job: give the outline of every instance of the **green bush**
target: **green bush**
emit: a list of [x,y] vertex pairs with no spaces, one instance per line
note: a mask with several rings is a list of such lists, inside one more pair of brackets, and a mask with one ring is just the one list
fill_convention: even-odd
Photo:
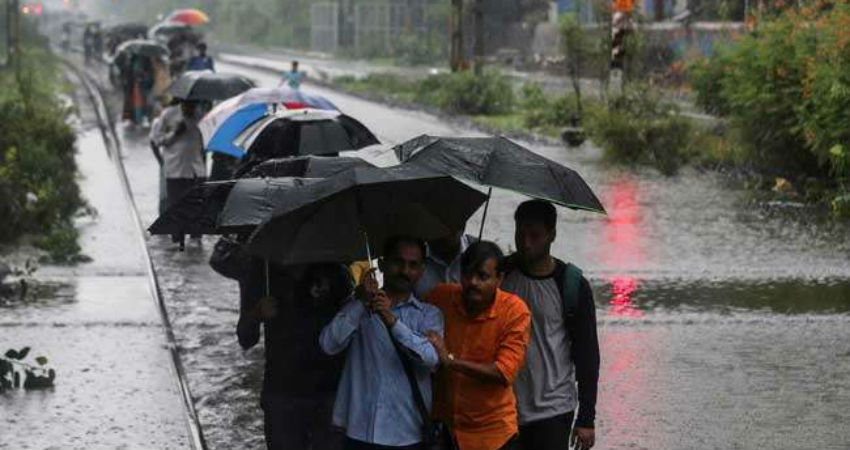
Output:
[[721,55],[713,58],[703,57],[697,58],[690,63],[687,70],[691,87],[695,95],[695,104],[706,112],[719,116],[727,116],[731,110],[722,90],[724,74],[731,70],[730,62]]
[[361,78],[358,78],[348,75],[333,78],[333,83],[355,92],[374,94],[388,97],[397,98],[412,99],[416,91],[416,86],[415,82],[407,80],[402,77],[393,74],[379,73],[373,73]]
[[90,261],[89,257],[81,254],[81,248],[77,242],[79,235],[78,230],[69,223],[52,227],[49,233],[37,240],[36,245],[43,250],[47,252],[47,256],[43,261],[58,264],[67,264]]
[[587,129],[592,140],[603,149],[606,160],[613,163],[637,165],[644,164],[653,166],[665,174],[674,174],[689,158],[692,149],[694,130],[692,122],[680,116],[675,107],[662,99],[660,93],[645,86],[635,85],[625,90],[623,94],[611,98],[608,107],[592,109],[588,114]]
[[420,81],[417,91],[416,100],[428,104],[433,105],[452,113],[476,115],[492,115],[510,112],[515,103],[515,97],[511,83],[505,76],[495,71],[487,71],[477,76],[471,71],[464,71],[455,73],[432,76]]
[[68,112],[57,97],[61,90],[60,72],[53,59],[45,50],[31,46],[23,52],[20,76],[10,69],[0,72],[0,155],[0,211],[0,242],[12,241],[25,233],[48,234],[56,227],[67,227],[72,217],[83,204],[76,181],[75,145],[75,132],[66,122]]
[[850,125],[850,5],[847,0],[839,0],[827,8],[813,8],[805,5],[798,8],[789,8],[773,17],[765,17],[760,20],[757,32],[740,39],[731,46],[720,48],[712,57],[696,62],[691,68],[691,81],[700,104],[708,111],[727,116],[739,131],[750,161],[760,168],[794,176],[845,177],[850,171]]

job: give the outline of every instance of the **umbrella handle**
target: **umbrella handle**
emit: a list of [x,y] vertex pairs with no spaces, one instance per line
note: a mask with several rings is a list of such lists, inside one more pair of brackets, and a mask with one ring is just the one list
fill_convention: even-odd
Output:
[[[368,236],[368,233],[364,231],[363,233],[365,241],[366,248],[368,261],[370,270],[374,268],[372,260],[372,255],[371,248]],[[373,315],[371,309],[366,309],[367,315],[371,318]]]
[[492,192],[492,186],[488,190],[488,191],[484,209],[479,231],[478,240],[481,241],[483,237],[483,232],[486,219],[490,201]]
[[372,254],[369,240],[368,235],[368,233],[364,231],[363,233],[365,240],[366,249],[368,262],[369,264],[369,268],[372,269],[373,267]]

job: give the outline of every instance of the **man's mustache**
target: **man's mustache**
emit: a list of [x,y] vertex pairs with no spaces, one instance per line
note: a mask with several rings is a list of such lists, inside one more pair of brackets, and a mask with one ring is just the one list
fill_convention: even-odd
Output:
[[405,275],[401,274],[398,274],[392,277],[393,278],[397,281],[404,281],[408,283],[412,283],[412,279],[411,281],[410,278]]

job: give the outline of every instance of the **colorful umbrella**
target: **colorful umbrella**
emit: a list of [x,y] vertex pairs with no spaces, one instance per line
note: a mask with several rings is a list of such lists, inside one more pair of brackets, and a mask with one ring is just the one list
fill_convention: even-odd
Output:
[[218,105],[203,118],[199,125],[203,138],[204,147],[209,151],[219,152],[240,158],[244,156],[244,151],[233,144],[233,140],[248,127],[262,118],[276,111],[278,106],[282,109],[299,109],[307,107],[326,110],[337,110],[336,106],[325,98],[318,96],[311,96],[300,91],[287,88],[255,88],[227,100]]
[[195,9],[179,9],[172,12],[166,19],[167,21],[181,23],[188,25],[195,26],[206,24],[210,21],[209,17],[202,11]]

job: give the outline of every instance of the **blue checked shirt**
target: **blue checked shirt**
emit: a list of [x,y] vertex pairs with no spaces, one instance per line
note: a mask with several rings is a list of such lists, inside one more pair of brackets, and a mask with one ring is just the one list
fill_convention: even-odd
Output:
[[[351,297],[331,322],[322,331],[319,339],[322,350],[331,355],[348,350],[347,358],[337,391],[333,414],[334,425],[344,428],[349,438],[364,442],[386,446],[405,446],[422,442],[422,420],[413,398],[413,394],[401,362],[384,325],[377,314],[369,314],[361,302]],[[444,325],[442,313],[434,306],[421,302],[412,295],[409,299],[394,306],[391,310],[398,320],[389,331],[414,362],[414,371],[426,405],[430,408],[432,395],[430,375],[439,363],[438,355],[424,335],[427,330],[434,330],[443,335]]]

